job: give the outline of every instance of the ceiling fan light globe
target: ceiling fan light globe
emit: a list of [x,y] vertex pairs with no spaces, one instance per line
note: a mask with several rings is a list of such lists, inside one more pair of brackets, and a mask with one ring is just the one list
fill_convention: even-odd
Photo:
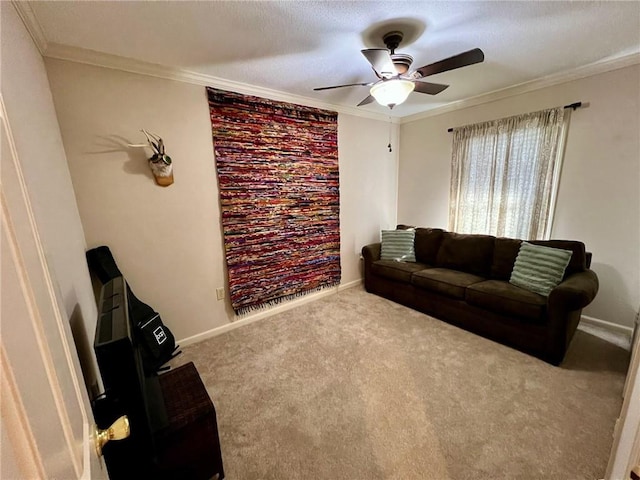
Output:
[[379,104],[385,106],[398,105],[404,102],[415,87],[415,84],[411,81],[400,79],[395,79],[377,83],[370,89],[370,93],[376,100]]

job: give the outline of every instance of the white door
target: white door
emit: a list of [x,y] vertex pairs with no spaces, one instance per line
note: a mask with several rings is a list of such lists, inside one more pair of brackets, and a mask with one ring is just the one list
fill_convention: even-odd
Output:
[[[620,415],[616,423],[610,458],[605,477],[606,480],[624,480],[637,477],[640,472],[640,338],[636,338],[640,332],[636,331],[635,340],[632,345],[632,355],[623,394],[623,403]],[[632,471],[636,476],[631,475]]]
[[106,468],[99,462],[92,445],[93,419],[68,321],[64,314],[55,281],[50,272],[30,205],[4,104],[0,95],[1,146],[0,183],[0,401],[0,478],[4,480],[23,479],[107,479]]

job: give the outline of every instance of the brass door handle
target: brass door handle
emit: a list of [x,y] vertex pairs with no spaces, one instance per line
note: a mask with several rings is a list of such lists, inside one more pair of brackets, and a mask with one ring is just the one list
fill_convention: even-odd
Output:
[[121,440],[130,436],[130,424],[127,416],[125,414],[119,418],[107,429],[101,430],[94,424],[94,444],[96,453],[98,457],[102,457],[102,449],[110,440]]

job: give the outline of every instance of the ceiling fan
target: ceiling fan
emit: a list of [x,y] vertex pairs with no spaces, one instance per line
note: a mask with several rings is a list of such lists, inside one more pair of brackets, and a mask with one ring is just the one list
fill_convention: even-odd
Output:
[[419,68],[411,70],[413,59],[409,54],[395,53],[395,49],[399,46],[403,38],[403,32],[393,31],[382,36],[387,49],[365,49],[361,51],[372,67],[379,80],[372,82],[366,82],[315,88],[316,91],[355,86],[371,86],[370,94],[357,105],[361,106],[376,101],[391,108],[405,101],[409,94],[413,91],[430,95],[436,95],[450,86],[420,81],[424,77],[482,62],[485,58],[482,49],[476,48]]

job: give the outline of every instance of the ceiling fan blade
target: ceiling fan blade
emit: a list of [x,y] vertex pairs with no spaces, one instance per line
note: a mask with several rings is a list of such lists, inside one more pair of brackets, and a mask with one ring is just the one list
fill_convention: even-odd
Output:
[[415,87],[414,91],[417,92],[432,95],[436,95],[444,90],[449,87],[449,85],[439,84],[426,82],[414,81]]
[[389,50],[385,49],[365,49],[361,51],[362,53],[372,66],[375,71],[381,76],[385,77],[394,76],[398,74],[390,55]]
[[481,49],[476,48],[434,63],[419,68],[415,71],[422,77],[424,77],[474,64],[482,62],[484,59],[484,54]]
[[315,91],[318,91],[332,89],[345,87],[356,86],[369,86],[373,85],[373,82],[369,82],[367,83],[357,83],[340,85],[325,87],[320,87],[312,89]]
[[375,100],[373,96],[371,95],[370,95],[367,97],[358,104],[357,106],[362,106],[371,103]]

